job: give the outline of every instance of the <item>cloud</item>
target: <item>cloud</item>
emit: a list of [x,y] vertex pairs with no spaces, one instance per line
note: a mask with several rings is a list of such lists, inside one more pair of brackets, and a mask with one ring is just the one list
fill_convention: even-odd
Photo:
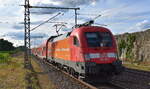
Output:
[[31,33],[31,39],[36,38],[47,38],[49,36],[47,34],[43,33]]
[[[40,15],[47,14],[51,14],[59,12],[67,12],[68,10],[54,9],[50,9],[42,8],[36,9],[38,8],[31,8],[30,11],[32,14]],[[42,4],[41,5],[41,6],[44,6],[49,7],[47,6],[56,7],[54,5]],[[40,6],[40,5],[36,5],[39,6]]]
[[23,40],[24,38],[24,32],[20,31],[21,32],[9,32],[6,34],[4,35],[7,37],[9,37],[16,40]]
[[145,20],[141,22],[136,24],[136,27],[140,29],[146,29],[150,28],[150,22],[147,20]]
[[12,42],[15,47],[19,46],[24,45],[24,41],[22,40],[16,40],[10,37],[3,37],[3,39],[7,40],[11,42]]
[[[6,34],[2,35],[2,38],[6,39],[7,40],[8,40],[14,44],[14,46],[17,46],[24,45],[24,32],[22,31],[18,31],[20,32],[9,32]],[[36,46],[41,44],[41,42],[42,44],[44,40],[45,41],[49,36],[47,34],[40,32],[42,33],[31,33],[31,45],[32,47],[36,45]]]
[[24,25],[13,25],[12,29],[13,28],[17,30],[22,30],[24,27]]
[[[49,7],[47,6],[54,7],[78,7],[82,5],[89,5],[89,4],[93,5],[100,0],[43,0],[43,1],[35,3],[32,5],[40,6],[44,6]],[[42,8],[36,9],[32,8],[31,11],[31,13],[38,14],[52,14],[58,12],[66,12],[69,10],[55,9],[48,9]]]
[[[24,40],[24,32],[22,31],[18,31],[20,32],[10,32],[6,34],[5,33],[5,37],[10,37],[15,40]],[[48,37],[48,35],[44,33],[31,33],[31,39],[34,38],[40,38],[38,37],[44,38]]]
[[38,1],[35,3],[33,3],[37,5],[38,3],[39,5],[42,4],[47,4],[57,6],[70,6],[75,7],[80,5],[84,5],[91,4],[98,2],[100,0],[43,0],[41,1],[42,0]]
[[[130,32],[141,31],[141,30],[149,28],[150,15],[149,4],[150,0],[144,0],[146,1],[138,0],[30,0],[30,4],[34,6],[40,6],[61,7],[79,7],[82,9],[77,12],[79,13],[100,14],[103,16],[96,20],[96,23],[108,24],[108,28],[112,29],[113,34],[114,33],[122,33],[126,31]],[[11,4],[7,6],[0,6],[0,11],[4,13],[0,13],[1,19],[0,17],[1,24],[0,22],[1,31],[0,35],[9,35],[5,38],[9,37],[11,41],[16,44],[16,43],[20,44],[19,41],[23,41],[24,35],[24,34],[23,30],[18,30],[24,28],[24,21],[23,23],[24,17],[24,7],[19,6],[19,5],[23,5],[25,3],[19,0],[0,0],[1,4]],[[64,21],[68,23],[67,26],[68,28],[63,29],[59,32],[62,33],[66,32],[68,31],[73,29],[71,29],[74,24],[74,16],[74,11],[63,10],[47,9],[31,9],[31,12],[36,14],[31,14],[31,29],[43,22],[45,20],[51,17],[53,13],[64,12],[68,12],[61,16],[56,18],[51,21],[60,21],[64,22]],[[37,36],[38,36],[42,33],[45,33],[49,35],[49,36],[54,35],[56,34],[55,29],[55,27],[53,27],[54,23],[47,23],[43,25],[30,33],[36,33],[41,33],[36,35]],[[79,15],[81,16],[78,16],[78,22],[79,24],[89,20],[94,17],[87,15],[89,16],[82,15],[84,16]],[[11,22],[9,23],[3,23],[3,21],[7,22]],[[14,41],[14,40],[18,39],[18,42]],[[16,5],[14,6],[10,5],[12,4]],[[18,25],[19,22],[23,22],[19,24]],[[122,29],[126,29],[127,30],[122,30]],[[41,15],[36,15],[39,14]]]
[[[45,22],[42,20],[38,20],[40,21],[33,21],[31,22],[30,20],[30,24],[33,25],[38,25],[42,22]],[[18,26],[15,25],[14,27],[20,27],[21,29],[21,26],[24,26],[24,22],[22,22],[18,23],[22,25],[16,25]]]
[[146,20],[144,20],[136,24],[135,25],[135,26],[129,28],[129,32],[133,32],[142,31],[146,30],[150,28],[150,21]]

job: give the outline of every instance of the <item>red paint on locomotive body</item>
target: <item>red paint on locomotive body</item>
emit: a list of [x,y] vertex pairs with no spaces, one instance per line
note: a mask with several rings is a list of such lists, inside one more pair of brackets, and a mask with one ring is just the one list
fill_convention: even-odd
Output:
[[[74,60],[82,62],[94,62],[99,64],[103,63],[101,64],[111,63],[115,61],[116,59],[117,61],[117,50],[116,43],[114,37],[110,31],[109,30],[109,29],[103,27],[88,26],[84,27],[78,28],[74,30],[73,31],[70,36],[71,37],[77,37],[79,40],[79,44],[80,44],[79,46],[71,45],[71,59]],[[101,33],[106,32],[111,35],[109,36],[113,39],[111,40],[112,42],[112,46],[108,47],[103,46],[103,47],[98,46],[100,47],[95,46],[97,47],[89,47],[88,44],[87,39],[85,35],[86,32],[87,34],[87,32],[91,33],[95,32],[96,33]],[[86,60],[85,57],[85,55],[89,55],[89,59]],[[72,41],[70,44],[73,43]],[[91,55],[91,59],[90,57]]]
[[44,58],[49,61],[53,63],[56,63],[66,68],[71,69],[80,76],[88,77],[98,75],[98,76],[102,74],[103,73],[105,73],[107,77],[110,76],[112,76],[114,73],[117,74],[121,73],[124,69],[120,60],[118,60],[117,53],[117,48],[115,39],[109,29],[103,27],[91,26],[81,26],[83,27],[75,28],[72,32],[57,36],[52,36],[48,39],[46,43],[43,44],[36,48],[33,48],[32,50],[33,54],[43,59]]
[[[60,44],[59,43],[64,40],[59,41],[51,43],[50,41],[48,45],[48,50],[52,50],[50,51],[48,51],[48,56],[56,57],[53,55],[57,54],[57,51],[56,51],[55,50],[59,48],[59,49],[64,48],[63,45],[70,45],[68,46],[67,46],[70,51],[69,53],[68,51],[68,55],[70,55],[70,59],[69,59],[70,61],[79,62],[94,62],[99,64],[103,63],[101,64],[111,63],[116,60],[117,60],[117,50],[116,43],[114,37],[110,31],[109,30],[109,29],[103,27],[87,26],[86,27],[82,27],[74,29],[71,33],[71,34],[68,38],[64,39],[65,41],[66,39],[69,41],[63,42],[64,44],[61,44],[61,47],[57,47],[57,45],[55,44]],[[112,46],[108,47],[102,46],[103,47],[98,46],[100,47],[89,47],[88,45],[88,41],[86,37],[85,33],[88,33],[86,32],[91,33],[89,32],[93,33],[93,32],[97,33],[101,33],[105,32],[109,33],[111,38],[112,38]],[[34,50],[37,50],[32,52],[34,52],[40,56],[45,58],[46,54],[46,45],[45,43],[41,45],[37,48],[34,48]],[[74,41],[75,37],[77,41],[78,39],[78,45],[76,45],[75,46]],[[87,57],[87,61],[85,57],[86,55],[90,57],[88,59]],[[112,57],[108,57],[108,54],[112,55]],[[54,51],[56,52],[51,52]],[[56,47],[54,47],[55,45]],[[64,60],[66,60],[65,58]],[[62,58],[63,60],[63,57]]]

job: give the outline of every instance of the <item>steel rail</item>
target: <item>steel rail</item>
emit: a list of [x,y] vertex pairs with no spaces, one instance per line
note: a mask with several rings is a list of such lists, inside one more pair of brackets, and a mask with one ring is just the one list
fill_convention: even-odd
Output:
[[[40,60],[40,62],[43,62],[49,66],[50,66],[61,72],[67,76],[81,84],[82,87],[82,85],[86,87],[86,88],[95,89],[101,89],[101,88],[102,87],[102,89],[105,89],[104,88],[101,86],[94,86],[88,83],[83,81],[83,80],[78,79],[68,73],[67,72],[60,69],[49,62],[45,60]],[[112,86],[115,87],[116,85],[116,87],[120,87],[120,89],[125,89],[125,88],[116,84],[110,83],[115,86]],[[40,59],[42,58],[36,57],[36,59]],[[107,89],[111,88],[110,87],[109,85]],[[117,88],[117,89],[118,89],[119,88]]]
[[87,83],[81,80],[76,78],[68,73],[58,68],[52,64],[48,62],[45,60],[41,60],[41,58],[37,57],[35,57],[38,61],[40,58],[40,63],[42,61],[43,62],[49,66],[50,66],[61,72],[69,77],[74,80],[81,84],[87,88],[94,89],[99,89],[95,87],[94,86]]
[[74,77],[68,73],[60,69],[55,66],[44,60],[43,62],[50,66],[51,66],[60,71],[74,80],[79,82],[81,84],[88,88],[93,89],[99,89],[81,80]]

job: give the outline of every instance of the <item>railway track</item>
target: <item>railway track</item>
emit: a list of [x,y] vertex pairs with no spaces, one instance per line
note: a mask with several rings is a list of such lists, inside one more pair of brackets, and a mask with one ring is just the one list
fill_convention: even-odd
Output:
[[146,78],[150,77],[150,72],[149,71],[145,71],[134,69],[132,69],[126,68],[126,72],[132,73],[138,75],[145,77],[148,77]]
[[97,89],[97,88],[81,80],[77,79],[73,76],[62,70],[53,65],[48,62],[44,60],[45,61],[38,60],[40,59],[38,58],[35,59],[39,59],[36,61],[40,61],[42,65],[42,67],[44,63],[45,64],[47,65],[44,65],[45,67],[43,68],[48,67],[45,69],[49,69],[47,70],[52,69],[54,70],[50,70],[51,74],[53,72],[60,72],[58,73],[62,75],[59,75],[63,77],[63,79],[64,80],[60,81],[62,80],[58,81],[61,82],[63,81],[68,82],[68,81],[65,81],[67,78],[67,80],[69,80],[70,83],[72,83],[72,85],[66,83],[62,83],[65,84],[58,87],[56,88],[61,89]]
[[44,61],[44,63],[54,68],[59,71],[60,71],[71,78],[76,81],[80,84],[86,88],[84,89],[97,89],[97,88],[83,81],[78,79],[64,71],[63,71],[49,63],[50,62]]
[[[88,83],[76,78],[65,71],[62,70],[53,65],[46,61],[37,60],[39,61],[40,61],[40,62],[42,66],[47,66],[43,68],[46,69],[53,75],[49,75],[51,79],[52,78],[54,77],[51,76],[58,76],[60,77],[60,75],[62,79],[60,81],[60,78],[56,78],[52,79],[58,84],[55,85],[59,86],[58,89],[150,89],[150,72],[137,70],[131,69],[126,68],[126,69],[122,74],[118,76],[118,75],[113,77],[111,81],[108,83]],[[56,73],[56,74],[53,72],[59,72],[58,74]],[[63,82],[64,83],[59,83],[59,82]],[[40,58],[35,58],[38,59]]]
[[[53,71],[54,72],[60,72],[58,73],[62,75],[59,75],[59,77],[62,76],[63,78],[67,78],[66,79],[55,81],[55,79],[53,79],[54,81],[58,83],[58,82],[62,82],[62,81],[72,83],[72,85],[70,84],[64,83],[63,82],[61,86],[61,83],[57,85],[57,84],[55,85],[59,86],[56,88],[61,89],[126,89],[121,87],[121,86],[114,85],[116,84],[106,83],[98,83],[90,84],[86,82],[76,78],[65,71],[62,70],[55,66],[44,60],[45,61],[41,61],[39,58],[35,57],[37,60],[35,61],[40,61],[38,62],[42,65],[41,66],[45,67],[42,69],[46,69],[52,74]],[[52,78],[52,75],[51,75],[50,74],[50,78]],[[69,81],[64,81],[67,79]],[[56,73],[56,75],[55,78],[57,75]]]
[[126,89],[121,86],[116,85],[109,82],[107,83],[99,83],[92,85],[98,88],[96,89]]
[[115,76],[112,80],[111,82],[117,84],[117,86],[122,86],[126,89],[150,89],[150,72],[138,70],[126,68],[123,74],[119,76]]

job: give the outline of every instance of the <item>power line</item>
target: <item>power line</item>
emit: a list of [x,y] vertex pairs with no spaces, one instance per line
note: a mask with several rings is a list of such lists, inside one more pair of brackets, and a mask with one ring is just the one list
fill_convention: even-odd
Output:
[[44,38],[44,36],[31,36],[31,39],[40,38]]
[[94,18],[92,19],[95,20],[103,15],[100,14],[98,15]]
[[48,22],[54,18],[61,14],[62,13],[58,13],[58,14],[50,18],[37,26],[30,30],[31,31],[32,31],[44,24]]
[[70,17],[66,19],[70,19],[66,22],[69,22],[73,20],[70,18],[72,18],[76,15],[73,15]]
[[64,24],[68,24],[65,22],[46,22],[49,23],[57,23]]
[[96,16],[100,14],[91,14],[81,13],[77,13],[77,15],[85,15],[90,16],[88,15],[92,16]]

